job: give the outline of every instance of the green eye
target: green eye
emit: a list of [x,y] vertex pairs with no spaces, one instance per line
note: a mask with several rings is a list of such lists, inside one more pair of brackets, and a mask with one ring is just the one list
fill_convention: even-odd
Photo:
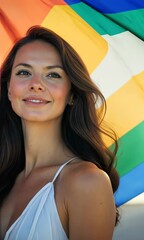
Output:
[[26,70],[20,70],[15,74],[18,76],[28,76],[32,74],[28,71]]
[[51,78],[61,78],[61,76],[57,73],[54,72],[47,75],[47,76]]

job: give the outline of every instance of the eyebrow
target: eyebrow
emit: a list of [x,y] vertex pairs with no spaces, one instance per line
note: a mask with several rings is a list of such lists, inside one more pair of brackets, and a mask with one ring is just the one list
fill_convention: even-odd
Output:
[[[48,69],[59,68],[63,70],[65,69],[61,66],[59,65],[58,65],[50,65],[52,66],[47,66],[43,68]],[[19,66],[24,66],[25,67],[32,68],[32,66],[26,63],[20,63],[16,65],[15,68]]]

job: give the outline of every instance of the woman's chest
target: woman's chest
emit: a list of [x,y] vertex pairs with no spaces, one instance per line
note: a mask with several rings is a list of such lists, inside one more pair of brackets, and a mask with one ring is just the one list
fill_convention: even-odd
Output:
[[46,179],[42,178],[38,180],[37,180],[21,182],[19,181],[16,182],[8,195],[4,201],[1,207],[0,216],[0,230],[2,236],[4,236],[6,232],[10,227],[19,217],[22,213],[29,203],[45,184],[47,184],[49,180],[48,178]]
[[24,210],[35,194],[38,191],[36,187],[34,188],[26,188],[24,187],[21,189],[16,186],[15,188],[15,185],[3,203],[0,212],[0,231],[1,239],[5,234],[6,232],[10,227],[17,219],[21,214]]
[[[1,211],[1,233],[2,237],[4,237],[7,231],[16,221],[23,213],[27,208],[28,205],[32,202],[36,203],[36,211],[39,206],[40,202],[33,201],[38,194],[43,196],[44,191],[40,191],[47,186],[48,186],[48,182],[50,181],[47,177],[47,179],[44,178],[38,181],[36,179],[34,182],[30,182],[20,185],[18,184],[14,185],[14,186],[7,198],[3,204]],[[66,232],[68,231],[67,226],[67,224],[66,215],[64,214],[65,210],[63,207],[63,202],[62,192],[60,187],[59,184],[56,184],[53,195],[54,198],[53,201],[55,204],[55,208],[58,213],[58,216],[61,222],[63,227]],[[46,207],[47,205],[48,212],[50,207],[52,206],[48,206],[48,188],[46,188],[46,192],[45,194],[47,198]],[[30,207],[29,212],[32,211]],[[38,193],[42,192],[42,194]]]

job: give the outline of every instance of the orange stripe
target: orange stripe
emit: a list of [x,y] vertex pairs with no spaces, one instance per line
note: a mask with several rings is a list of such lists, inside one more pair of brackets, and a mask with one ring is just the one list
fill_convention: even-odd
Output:
[[1,56],[0,57],[0,64],[1,64],[3,60],[6,53],[12,45],[13,40],[14,41],[21,36],[23,36],[29,27],[33,25],[40,25],[43,20],[48,13],[55,4],[60,4],[65,5],[64,1],[62,0],[52,0],[54,1],[46,0],[32,0],[28,1],[22,0],[1,0],[1,22],[2,26],[0,26],[0,37],[1,35],[0,42],[0,52],[2,52]]
[[5,31],[5,30],[2,24],[1,23],[0,21],[0,67],[2,63],[2,62],[5,57],[6,54],[8,50],[12,46],[12,42],[11,40]]
[[7,32],[9,36],[12,41],[15,41],[15,38],[19,38],[20,37],[19,34],[16,29],[14,25],[13,27],[10,21],[9,20],[9,19],[3,11],[4,10],[1,10],[0,15],[1,23],[4,27],[5,31]]

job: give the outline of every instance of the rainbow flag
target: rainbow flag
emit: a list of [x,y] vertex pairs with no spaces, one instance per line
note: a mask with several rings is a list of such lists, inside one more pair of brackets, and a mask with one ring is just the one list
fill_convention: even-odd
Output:
[[115,194],[115,200],[118,206],[120,206],[144,191],[144,41],[144,1],[138,0],[106,0],[87,0],[83,1],[75,0],[20,0],[1,0],[0,5],[0,65],[13,44],[14,40],[23,35],[30,26],[38,24],[51,29],[55,31],[70,43],[77,51],[85,62],[93,80],[99,87],[106,98],[108,109],[105,120],[117,133],[119,137],[119,150],[117,156],[118,160],[117,165],[117,169],[120,175],[120,185],[118,190]]

